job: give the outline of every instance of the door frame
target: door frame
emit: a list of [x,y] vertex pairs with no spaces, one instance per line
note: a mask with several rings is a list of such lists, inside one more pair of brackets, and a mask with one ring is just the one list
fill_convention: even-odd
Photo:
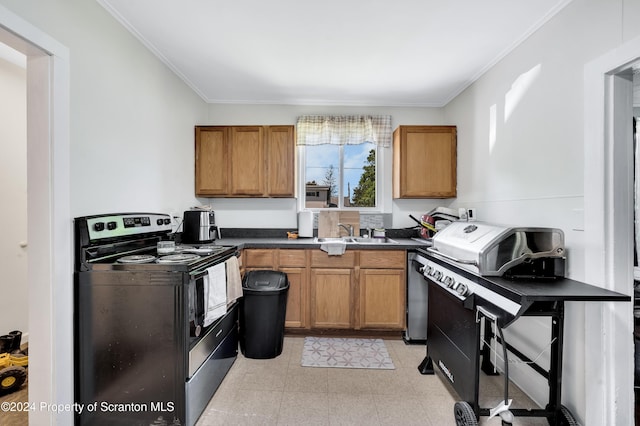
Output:
[[[585,266],[585,280],[592,284],[629,295],[633,295],[633,220],[632,123],[633,111],[632,98],[633,80],[630,72],[632,64],[640,60],[640,37],[636,37],[584,66],[584,135],[585,147],[584,180]],[[585,303],[585,376],[588,380],[585,392],[585,424],[633,424],[634,399],[633,386],[634,357],[632,336],[633,330],[633,303]]]
[[50,410],[46,404],[73,404],[73,290],[72,227],[70,209],[69,65],[69,49],[4,7],[0,5],[0,41],[27,56],[27,205],[28,255],[27,266],[29,342],[29,401],[37,408],[29,412],[29,422],[35,424],[73,424],[73,410]]

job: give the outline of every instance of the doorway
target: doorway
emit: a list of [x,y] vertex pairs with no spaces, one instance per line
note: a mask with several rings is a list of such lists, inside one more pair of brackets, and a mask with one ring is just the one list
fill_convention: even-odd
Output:
[[[589,282],[627,295],[633,295],[634,289],[633,258],[634,246],[633,77],[634,64],[640,63],[640,36],[585,65],[584,77],[585,198],[584,202],[585,226],[588,243],[585,252],[585,275]],[[585,325],[587,330],[600,330],[585,336],[585,376],[591,379],[586,395],[586,424],[634,424],[634,378],[630,372],[634,370],[633,325],[633,303],[614,306],[609,302],[598,306],[585,305]]]
[[[29,250],[27,265],[29,344],[29,402],[36,404],[72,404],[73,392],[72,262],[69,159],[69,53],[67,48],[0,5],[0,42],[27,56],[27,227]],[[30,411],[29,422],[35,424],[72,424],[73,412],[56,412],[47,409]]]
[[0,283],[0,294],[4,295],[0,301],[0,334],[6,334],[13,330],[22,331],[21,343],[28,339],[27,266],[27,252],[26,159],[26,57],[0,42],[0,117],[0,139],[3,155],[0,159],[0,191],[5,206],[11,206],[0,211],[0,222],[12,225],[6,227],[0,242],[1,267],[5,273],[4,278]]

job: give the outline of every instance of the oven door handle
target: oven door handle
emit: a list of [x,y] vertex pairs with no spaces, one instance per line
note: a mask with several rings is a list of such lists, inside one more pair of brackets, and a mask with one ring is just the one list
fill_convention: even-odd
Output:
[[236,256],[237,258],[238,254],[236,251],[236,253],[230,254],[219,259],[218,260],[218,261],[213,264],[207,266],[207,268],[195,270],[190,272],[191,279],[196,279],[196,280],[201,278],[208,274],[208,268],[208,267],[221,263],[225,262],[230,258]]
[[439,252],[436,248],[432,247],[429,247],[425,249],[430,252],[438,255],[444,257],[444,258],[461,264],[472,265],[477,267],[479,266],[477,261],[473,260],[467,260],[459,259],[449,255]]

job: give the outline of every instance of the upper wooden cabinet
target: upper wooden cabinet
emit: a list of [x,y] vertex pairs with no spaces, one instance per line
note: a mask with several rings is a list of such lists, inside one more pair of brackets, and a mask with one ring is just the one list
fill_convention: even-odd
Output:
[[197,196],[212,197],[294,197],[295,168],[294,161],[294,126],[195,126],[195,191]]
[[195,175],[196,195],[216,196],[214,195],[222,196],[228,193],[228,168],[227,155],[228,147],[229,129],[224,127],[208,127],[206,128],[196,127],[195,160]]
[[393,198],[448,198],[456,196],[456,153],[457,135],[455,126],[400,126],[394,131],[393,138]]
[[228,160],[230,176],[229,183],[229,195],[242,196],[262,196],[265,192],[265,167],[264,160],[265,140],[263,127],[260,126],[230,127],[230,140],[228,152]]
[[268,195],[274,197],[293,197],[295,193],[295,149],[294,126],[267,126],[266,131],[267,142],[265,153],[267,166],[266,181]]

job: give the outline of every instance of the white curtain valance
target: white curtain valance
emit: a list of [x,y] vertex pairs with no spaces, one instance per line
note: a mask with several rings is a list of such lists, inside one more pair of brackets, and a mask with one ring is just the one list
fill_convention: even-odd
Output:
[[297,145],[310,145],[333,144],[340,145],[370,142],[382,147],[390,147],[392,139],[391,115],[354,115],[342,116],[320,115],[305,115],[298,118],[296,127]]

